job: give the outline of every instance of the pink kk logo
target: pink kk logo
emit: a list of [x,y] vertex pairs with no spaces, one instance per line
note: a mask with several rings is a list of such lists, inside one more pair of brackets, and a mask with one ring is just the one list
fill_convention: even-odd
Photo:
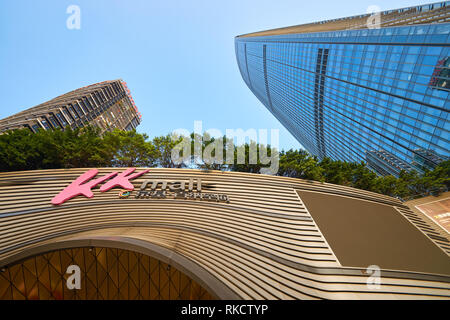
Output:
[[114,178],[109,181],[100,188],[100,192],[105,192],[115,187],[119,187],[130,191],[134,190],[134,186],[130,181],[150,171],[149,169],[141,172],[132,174],[137,168],[130,168],[121,173],[114,172],[98,179],[92,180],[98,173],[97,169],[90,170],[83,174],[68,186],[56,196],[51,201],[53,205],[59,205],[77,196],[82,195],[88,198],[93,198],[94,196],[92,189],[98,185],[112,178]]

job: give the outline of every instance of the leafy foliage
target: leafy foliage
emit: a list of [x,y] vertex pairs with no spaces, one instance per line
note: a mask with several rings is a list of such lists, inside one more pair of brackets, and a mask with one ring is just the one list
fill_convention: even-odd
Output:
[[[27,129],[10,131],[0,134],[0,171],[12,171],[88,167],[155,167],[178,168],[188,167],[206,170],[225,170],[256,173],[267,166],[267,161],[249,157],[256,150],[265,151],[268,160],[276,151],[268,145],[259,145],[252,141],[235,147],[226,136],[218,139],[205,134],[201,137],[192,134],[188,139],[188,148],[198,148],[197,156],[194,152],[186,163],[174,161],[172,154],[183,138],[169,135],[156,137],[152,140],[145,134],[140,134],[135,131],[126,132],[117,130],[100,135],[97,129],[88,127],[81,129],[70,129],[49,131],[41,130],[37,133],[33,133]],[[291,150],[279,152],[279,162],[278,175],[330,183],[353,187],[404,199],[428,195],[438,195],[450,188],[450,160],[442,163],[432,170],[420,175],[416,172],[401,172],[399,178],[391,176],[380,177],[366,167],[365,163],[351,163],[325,158],[321,161],[303,150]],[[199,152],[209,155],[209,160],[198,159]],[[202,143],[194,144],[195,138]],[[228,161],[216,161],[220,158]],[[230,162],[227,156],[232,158]]]
[[106,133],[103,138],[107,150],[106,152],[109,156],[110,166],[119,167],[154,167],[160,157],[159,151],[155,144],[147,142],[148,138],[147,134],[138,134],[135,130],[131,131],[124,131],[114,130],[116,131]]

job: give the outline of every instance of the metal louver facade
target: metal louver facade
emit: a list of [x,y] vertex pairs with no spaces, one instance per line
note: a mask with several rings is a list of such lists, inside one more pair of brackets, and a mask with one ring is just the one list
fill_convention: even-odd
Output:
[[[135,189],[125,196],[119,187],[102,193],[98,187],[93,189],[94,198],[79,196],[59,205],[51,205],[51,199],[87,170],[81,169],[12,172],[0,174],[0,267],[1,277],[32,257],[49,255],[53,252],[88,252],[89,248],[107,248],[127,251],[126,255],[140,254],[159,260],[184,274],[207,292],[201,296],[226,299],[450,299],[450,238],[431,224],[426,217],[412,211],[398,200],[386,196],[347,187],[288,178],[254,174],[180,169],[152,169],[132,182]],[[152,186],[145,181],[185,181],[187,185],[191,179],[202,182],[202,189],[193,200],[170,197],[135,197],[143,186]],[[367,286],[368,275],[366,270],[369,265],[378,265],[381,269],[382,288],[372,289]],[[207,193],[227,194],[228,202],[202,198],[198,195]],[[82,298],[96,298],[95,285]],[[5,292],[4,282],[0,282],[0,291],[5,299],[10,298]],[[99,175],[106,176],[112,169],[99,169]],[[161,182],[157,187],[158,192],[165,187]],[[89,272],[88,268],[81,264],[82,272]],[[65,264],[71,263],[69,257]]]

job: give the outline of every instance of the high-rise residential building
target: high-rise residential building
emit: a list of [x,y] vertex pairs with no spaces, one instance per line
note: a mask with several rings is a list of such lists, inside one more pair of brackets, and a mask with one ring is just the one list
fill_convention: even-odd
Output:
[[91,126],[100,128],[101,133],[115,129],[126,130],[131,130],[137,127],[141,121],[141,115],[138,110],[131,95],[126,83],[119,78],[118,80],[106,81],[83,87],[57,97],[51,100],[1,120],[0,121],[0,132],[13,129],[22,128],[28,128],[35,133],[40,129],[50,130],[58,128],[64,129],[69,126],[74,129],[90,125]]
[[399,169],[424,162],[428,168],[432,168],[450,155],[450,124],[449,120],[450,62],[450,2],[443,2],[313,23],[241,35],[235,38],[235,48],[239,69],[246,84],[255,95],[310,153],[321,159],[327,156],[331,159],[358,162],[376,159],[383,166],[371,166],[377,173],[398,175]]

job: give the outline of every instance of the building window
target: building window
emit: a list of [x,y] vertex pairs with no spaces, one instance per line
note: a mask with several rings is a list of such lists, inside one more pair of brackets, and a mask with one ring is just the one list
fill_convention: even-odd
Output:
[[84,116],[84,114],[79,105],[77,104],[79,103],[75,103],[74,106],[75,109],[79,116],[80,117]]
[[49,123],[48,125],[48,121],[44,119],[42,119],[41,122],[44,127],[46,130],[50,130],[51,129]]
[[32,128],[35,133],[37,133],[41,127],[39,124],[35,123],[36,124],[32,125]]
[[53,116],[50,116],[49,119],[50,122],[54,128],[59,128],[58,122],[56,120]]
[[61,111],[63,111],[63,113],[68,120],[70,125],[72,122],[73,124],[73,119],[69,112],[68,112],[66,108],[65,108]]
[[74,119],[78,119],[79,118],[73,107],[70,105],[68,107],[70,113]]
[[436,66],[431,77],[429,84],[429,86],[440,89],[440,88],[449,89],[450,89],[450,57],[448,57],[438,61]]
[[95,109],[96,107],[96,105],[93,98],[91,97],[89,97],[88,100],[92,108]]
[[99,92],[95,92],[95,95],[94,96],[99,105],[103,104],[104,100],[102,96]]
[[94,110],[93,109],[93,108],[88,99],[86,97],[84,100],[84,104],[86,108],[90,111]]
[[88,108],[87,108],[83,102],[84,101],[79,100],[81,101],[78,101],[78,105],[82,108],[80,109],[85,113],[83,114],[88,114],[89,112]]
[[67,122],[65,121],[64,117],[61,113],[57,113],[56,116],[58,120],[64,128],[65,127],[67,126]]

